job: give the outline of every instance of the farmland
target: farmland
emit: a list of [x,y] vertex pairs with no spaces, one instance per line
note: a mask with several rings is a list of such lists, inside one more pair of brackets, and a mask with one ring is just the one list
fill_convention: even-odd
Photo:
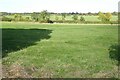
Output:
[[111,57],[111,54],[117,54],[115,53],[111,53],[110,48],[113,48],[110,46],[113,46],[117,44],[118,40],[118,29],[117,25],[79,25],[81,24],[76,25],[76,24],[72,25],[68,24],[69,25],[61,24],[43,24],[27,23],[7,22],[3,22],[2,25],[2,37],[3,61],[3,76],[6,77],[31,77],[35,78],[39,77],[50,78],[50,77],[55,78],[89,78],[117,78],[118,72],[118,68],[117,63],[118,65],[118,59],[117,61],[116,57]]

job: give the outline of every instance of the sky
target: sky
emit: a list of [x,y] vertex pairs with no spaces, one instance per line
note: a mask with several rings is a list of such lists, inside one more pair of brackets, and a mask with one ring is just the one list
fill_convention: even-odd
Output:
[[105,12],[111,12],[118,11],[118,3],[120,0],[0,0],[0,12],[19,12],[17,13],[22,12],[39,12],[43,10],[46,10],[50,12],[58,12],[56,13],[65,12],[80,12],[84,13],[91,12],[100,12],[98,11]]

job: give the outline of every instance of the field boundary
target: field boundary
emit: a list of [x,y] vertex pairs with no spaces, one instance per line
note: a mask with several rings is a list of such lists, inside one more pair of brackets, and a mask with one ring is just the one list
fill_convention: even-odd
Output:
[[52,23],[54,24],[49,23],[45,23],[33,22],[6,22],[0,21],[0,23],[17,23],[24,24],[28,23],[31,24],[43,24],[47,25],[45,24],[52,25],[120,25],[120,24],[82,24],[76,23],[78,24],[72,23]]

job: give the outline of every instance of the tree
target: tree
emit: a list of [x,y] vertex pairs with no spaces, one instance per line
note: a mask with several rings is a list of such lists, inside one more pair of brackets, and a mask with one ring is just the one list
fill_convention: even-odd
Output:
[[111,17],[112,19],[112,14],[110,13],[109,12],[104,14],[105,13],[99,12],[98,15],[99,16],[98,19],[99,19],[103,22],[110,22]]
[[9,17],[2,16],[0,19],[3,21],[7,21],[11,22],[12,20],[12,18],[7,18]]
[[55,19],[57,22],[59,19],[59,18],[56,14]]
[[14,14],[14,20],[17,21],[22,21],[23,19],[22,15],[18,14]]
[[62,20],[64,21],[66,17],[66,14],[64,13],[62,13]]
[[73,17],[72,17],[74,21],[78,20],[78,15],[74,14]]
[[98,19],[104,22],[105,19],[105,15],[101,12],[99,12],[98,15],[99,16]]
[[25,20],[26,21],[30,21],[30,17],[26,17]]
[[17,21],[19,21],[17,19],[18,15],[16,14],[14,14],[14,20]]
[[86,13],[89,15],[92,15],[92,13],[90,12]]
[[18,14],[20,15],[18,15],[19,21],[23,21],[23,19],[22,15]]
[[85,19],[82,15],[80,18],[81,23],[82,22],[86,21],[85,20]]
[[105,14],[107,22],[108,20],[109,22],[112,17],[112,14],[108,12],[108,13]]
[[111,14],[114,15],[118,15],[118,12],[115,12],[115,11]]
[[48,10],[43,10],[45,11],[41,11],[40,14],[39,20],[42,21],[46,21],[50,20],[50,14],[46,11]]
[[31,15],[32,20],[34,21],[38,21],[39,19],[39,15],[35,12],[34,11]]

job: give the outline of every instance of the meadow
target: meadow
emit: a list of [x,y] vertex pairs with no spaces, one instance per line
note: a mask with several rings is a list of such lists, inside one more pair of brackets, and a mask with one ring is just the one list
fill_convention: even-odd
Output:
[[[78,19],[80,19],[81,16],[83,16],[84,17],[86,21],[101,21],[99,20],[97,14],[95,17],[95,15],[78,15]],[[50,16],[51,21],[52,20],[55,20],[55,17],[58,16],[59,20],[62,20],[62,16],[60,15],[54,15],[54,14]],[[118,16],[113,15],[111,19],[111,21],[117,21],[118,20]],[[72,19],[73,15],[67,15],[65,19],[66,20],[74,20]]]
[[74,25],[69,24],[65,25],[66,24],[47,24],[27,23],[7,22],[3,22],[2,25],[2,44],[3,55],[2,53],[3,61],[2,60],[3,68],[3,76],[6,77],[20,77],[49,78],[80,78],[117,78],[118,76],[118,61],[116,57],[111,55],[117,54],[113,51],[111,51],[111,48],[115,49],[114,48],[118,41],[118,29],[117,25],[88,25],[72,24]]

